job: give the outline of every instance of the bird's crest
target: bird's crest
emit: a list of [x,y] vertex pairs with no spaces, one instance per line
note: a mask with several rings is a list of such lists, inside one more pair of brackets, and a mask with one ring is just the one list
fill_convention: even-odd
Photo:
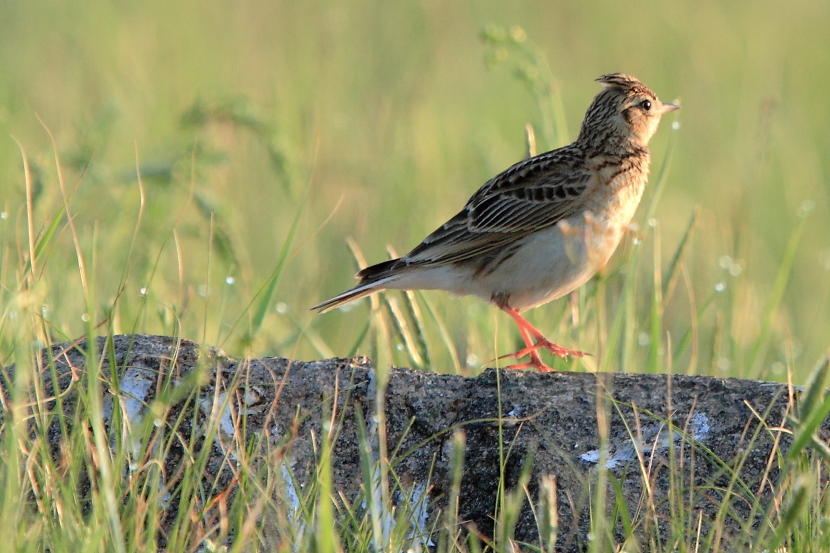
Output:
[[634,77],[621,73],[614,73],[601,76],[595,80],[607,88],[617,88],[632,92],[633,94],[649,93],[653,94],[647,87]]

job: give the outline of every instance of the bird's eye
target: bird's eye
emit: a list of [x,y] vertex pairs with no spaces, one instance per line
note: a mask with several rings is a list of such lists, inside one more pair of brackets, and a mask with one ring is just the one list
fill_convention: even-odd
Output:
[[643,100],[640,105],[645,111],[649,111],[652,105],[650,101],[648,100]]

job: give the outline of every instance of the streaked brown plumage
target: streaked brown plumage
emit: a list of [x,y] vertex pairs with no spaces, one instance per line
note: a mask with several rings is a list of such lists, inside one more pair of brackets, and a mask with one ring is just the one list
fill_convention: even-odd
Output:
[[518,313],[560,297],[583,285],[610,258],[639,203],[647,179],[650,157],[647,143],[656,130],[661,116],[679,106],[660,102],[655,94],[635,78],[622,74],[610,74],[597,79],[605,86],[589,107],[575,143],[517,163],[481,186],[461,211],[405,256],[366,268],[358,273],[359,285],[311,308],[324,312],[383,289],[441,289],[460,295],[475,295],[500,307],[516,321],[527,347],[512,356],[530,355],[530,362],[512,368],[536,367],[541,370],[553,370],[542,362],[536,350],[543,348],[559,356],[584,355],[552,343]]

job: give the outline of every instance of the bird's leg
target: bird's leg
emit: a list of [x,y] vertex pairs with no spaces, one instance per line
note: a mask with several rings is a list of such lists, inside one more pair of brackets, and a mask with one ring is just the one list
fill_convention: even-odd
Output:
[[[499,357],[499,359],[510,357],[520,358],[530,354],[530,361],[527,363],[512,365],[506,368],[514,369],[535,367],[541,372],[547,372],[555,370],[542,362],[537,350],[543,348],[555,355],[565,358],[569,356],[582,357],[586,354],[580,351],[571,350],[562,346],[555,344],[548,339],[535,327],[525,319],[514,309],[507,305],[500,306],[500,308],[511,316],[516,323],[525,342],[527,347],[514,353]],[[536,341],[532,344],[530,338],[531,334]]]
[[544,363],[536,350],[540,346],[536,346],[532,341],[525,327],[519,326],[520,333],[526,345],[520,352],[527,352],[519,355],[520,351],[514,354],[509,354],[498,357],[497,359],[503,359],[509,357],[514,357],[518,358],[523,356],[528,353],[530,354],[530,361],[526,363],[521,363],[510,365],[504,368],[511,369],[516,369],[535,368],[541,372],[551,372],[556,370]]

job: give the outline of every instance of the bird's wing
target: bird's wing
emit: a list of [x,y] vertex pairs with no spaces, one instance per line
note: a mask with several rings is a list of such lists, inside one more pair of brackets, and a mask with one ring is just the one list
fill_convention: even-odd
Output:
[[401,259],[398,266],[420,266],[453,263],[477,257],[543,229],[550,227],[585,208],[585,195],[598,175],[586,169],[579,151],[563,148],[518,163],[486,183],[469,201],[462,211],[430,235],[417,247]]

